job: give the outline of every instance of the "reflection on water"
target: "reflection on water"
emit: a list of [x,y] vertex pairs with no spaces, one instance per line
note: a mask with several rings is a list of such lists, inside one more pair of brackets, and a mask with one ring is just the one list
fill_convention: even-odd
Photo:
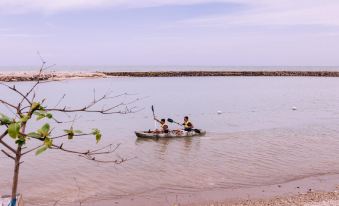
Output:
[[194,138],[198,140],[193,143],[195,143],[194,147],[198,147],[199,143],[199,138],[193,137],[179,137],[177,138],[137,138],[136,141],[136,145],[141,146],[143,145],[141,144],[146,144],[150,142],[156,142],[159,148],[159,150],[158,152],[162,155],[166,154],[166,151],[168,146],[172,141],[173,143],[171,144],[177,144],[182,145],[182,151],[183,153],[188,152],[192,149],[193,140],[192,139]]
[[[22,166],[19,190],[23,193],[28,205],[52,205],[56,201],[60,201],[60,205],[71,205],[78,200],[115,199],[141,197],[147,200],[157,200],[159,205],[165,204],[165,194],[195,194],[200,191],[215,189],[253,187],[285,182],[315,175],[339,173],[339,127],[339,113],[337,108],[339,100],[339,81],[334,78],[266,78],[231,77],[227,78],[121,78],[67,81],[48,83],[38,94],[48,97],[48,103],[56,102],[63,93],[67,93],[65,103],[79,104],[91,98],[87,95],[94,87],[98,91],[105,91],[111,87],[116,93],[125,92],[136,93],[141,96],[150,97],[137,103],[140,108],[146,108],[140,112],[123,116],[107,116],[85,115],[74,126],[80,129],[99,127],[104,134],[103,141],[97,147],[112,143],[122,143],[116,155],[133,159],[121,165],[101,164],[90,162],[73,155],[49,151],[37,157],[32,155],[26,157]],[[134,134],[134,130],[146,130],[154,128],[150,105],[155,105],[157,117],[169,117],[180,120],[184,116],[188,114],[196,127],[207,130],[206,136],[165,139],[137,139]],[[12,162],[0,155],[0,194],[10,193]],[[86,149],[95,143],[94,139],[76,138],[65,146]],[[165,94],[159,85],[171,85]],[[221,115],[216,114],[218,110],[224,111]],[[22,83],[17,87],[25,87],[26,83]],[[170,125],[171,129],[177,129],[176,125]],[[60,127],[65,125],[54,125]]]

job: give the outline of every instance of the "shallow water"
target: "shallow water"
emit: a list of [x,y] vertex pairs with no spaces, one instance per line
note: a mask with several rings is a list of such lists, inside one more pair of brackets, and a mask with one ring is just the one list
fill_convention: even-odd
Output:
[[[229,77],[205,78],[115,78],[53,82],[42,86],[39,95],[49,97],[46,104],[54,105],[63,93],[67,94],[64,103],[78,105],[91,100],[93,87],[97,90],[97,95],[111,89],[117,94],[128,91],[131,95],[117,99],[116,103],[142,98],[133,105],[143,110],[133,114],[101,116],[93,115],[80,115],[74,126],[85,131],[93,127],[99,127],[104,134],[103,141],[96,146],[94,138],[80,138],[67,144],[70,148],[85,149],[92,146],[99,147],[111,143],[122,143],[116,155],[132,159],[120,165],[94,163],[70,154],[64,154],[54,151],[49,151],[37,157],[33,154],[26,157],[22,166],[19,189],[23,194],[28,205],[50,205],[59,200],[59,205],[68,205],[80,200],[131,198],[140,195],[146,198],[160,200],[159,204],[166,204],[166,194],[193,194],[214,189],[244,188],[275,184],[317,175],[339,173],[339,136],[338,132],[339,112],[338,108],[339,96],[339,82],[337,78],[269,77]],[[150,107],[153,103],[157,117],[168,117],[180,121],[184,115],[189,115],[197,128],[202,128],[208,131],[207,136],[192,138],[149,140],[137,139],[134,134],[134,130],[154,129]],[[10,193],[12,163],[2,155],[0,159],[0,194]],[[7,98],[14,100],[11,94],[2,89],[0,94],[6,94]],[[27,87],[29,83],[19,83],[18,87]],[[217,110],[224,112],[218,116]],[[67,125],[54,125],[63,128]],[[1,111],[8,112],[2,106]],[[177,128],[174,124],[169,126]]]

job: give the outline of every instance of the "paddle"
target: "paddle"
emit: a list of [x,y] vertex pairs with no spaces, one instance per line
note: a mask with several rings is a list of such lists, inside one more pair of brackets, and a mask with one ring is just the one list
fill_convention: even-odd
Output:
[[153,115],[154,119],[155,117],[154,106],[152,104],[151,108]]
[[155,118],[155,114],[154,107],[152,104],[151,109],[153,114],[154,120],[154,125],[156,131],[157,125]]
[[[167,119],[168,122],[177,124],[181,126],[183,125],[179,123],[170,118]],[[192,128],[192,130],[199,134],[201,133],[199,129],[196,129]]]

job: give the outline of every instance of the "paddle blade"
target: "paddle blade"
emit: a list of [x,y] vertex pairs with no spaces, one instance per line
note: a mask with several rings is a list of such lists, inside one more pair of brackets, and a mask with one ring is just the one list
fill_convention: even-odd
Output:
[[199,129],[194,129],[195,132],[199,134],[201,133]]
[[174,121],[173,119],[169,118],[166,120],[171,123],[175,122]]
[[154,106],[152,104],[151,108],[153,115],[154,119],[155,117]]

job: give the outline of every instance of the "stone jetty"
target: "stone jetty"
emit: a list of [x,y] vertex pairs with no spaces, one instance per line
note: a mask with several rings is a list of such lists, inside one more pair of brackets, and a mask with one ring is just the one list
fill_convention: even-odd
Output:
[[77,79],[82,78],[93,78],[116,77],[212,77],[235,76],[286,76],[325,77],[339,77],[339,71],[159,71],[137,72],[133,72],[129,71],[123,72],[115,71],[117,72],[80,72],[58,71],[53,72],[45,72],[39,76],[37,72],[0,72],[0,81],[5,82],[27,81],[46,80],[46,81],[51,80]]
[[324,77],[339,77],[339,71],[152,71],[148,72],[101,72],[108,76],[115,76],[136,77],[192,77],[225,76],[301,76]]

